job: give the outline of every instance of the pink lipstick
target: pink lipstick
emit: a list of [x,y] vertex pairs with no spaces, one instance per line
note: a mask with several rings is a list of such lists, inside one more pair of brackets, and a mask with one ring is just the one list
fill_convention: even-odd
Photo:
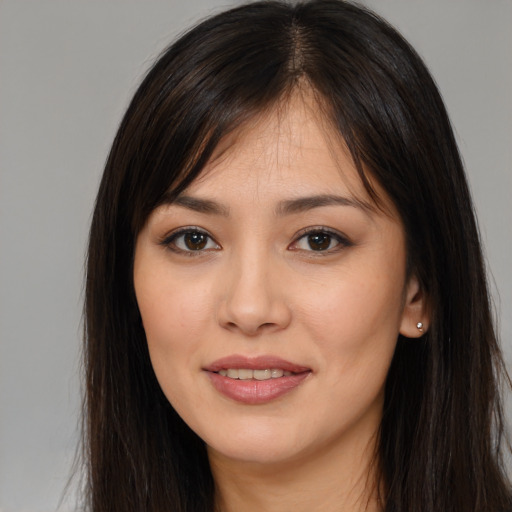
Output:
[[233,355],[216,361],[204,369],[207,373],[215,389],[225,396],[235,401],[251,405],[262,404],[278,398],[293,390],[303,382],[311,372],[310,368],[299,365],[274,356],[262,356],[251,358],[239,355]]

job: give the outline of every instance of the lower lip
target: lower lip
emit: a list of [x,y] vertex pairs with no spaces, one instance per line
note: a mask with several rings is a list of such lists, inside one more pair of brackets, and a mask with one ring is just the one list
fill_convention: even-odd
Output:
[[253,379],[249,380],[232,379],[213,372],[207,372],[210,379],[217,391],[229,398],[242,403],[252,405],[267,403],[284,395],[296,388],[306,379],[311,372],[307,371],[296,374],[261,381]]

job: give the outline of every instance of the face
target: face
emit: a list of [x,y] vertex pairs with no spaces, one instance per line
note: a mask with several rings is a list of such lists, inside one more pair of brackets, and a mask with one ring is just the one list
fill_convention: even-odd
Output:
[[[315,107],[303,99],[294,99],[282,110],[257,121],[240,133],[174,203],[161,206],[152,213],[137,240],[134,267],[134,284],[154,370],[166,397],[189,426],[206,442],[210,452],[232,459],[265,463],[300,460],[326,449],[334,450],[367,442],[377,430],[381,418],[384,384],[399,332],[413,333],[411,325],[419,320],[416,280],[406,278],[406,257],[403,228],[388,200],[386,213],[371,205],[348,154],[331,140],[314,112]],[[376,187],[385,203],[385,193]]]

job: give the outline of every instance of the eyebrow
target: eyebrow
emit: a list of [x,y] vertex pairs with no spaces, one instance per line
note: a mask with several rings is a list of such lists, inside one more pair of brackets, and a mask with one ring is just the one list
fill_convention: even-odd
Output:
[[[329,194],[321,194],[280,201],[275,210],[276,216],[283,216],[306,212],[315,208],[327,206],[346,206],[356,208],[362,210],[366,213],[371,213],[374,209],[371,204],[352,197],[347,197]],[[169,197],[164,199],[164,204],[175,205],[186,208],[199,213],[228,217],[230,214],[230,209],[214,200],[194,197],[185,195],[180,195],[174,198]]]
[[280,216],[301,213],[315,208],[327,206],[347,206],[360,209],[368,213],[374,210],[373,209],[372,205],[366,202],[351,197],[347,197],[329,194],[323,194],[321,195],[317,195],[302,197],[296,199],[286,200],[279,203],[276,209],[276,214]]
[[200,213],[218,215],[227,217],[229,214],[229,208],[213,200],[197,198],[184,195],[180,195],[175,198],[164,200],[164,204],[177,205]]

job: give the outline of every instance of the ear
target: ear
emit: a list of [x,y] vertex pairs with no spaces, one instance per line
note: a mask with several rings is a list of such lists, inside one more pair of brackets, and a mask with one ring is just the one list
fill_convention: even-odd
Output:
[[427,332],[430,321],[430,316],[428,310],[427,298],[425,293],[422,289],[415,274],[409,278],[406,288],[404,305],[399,332],[404,336],[408,338],[418,338]]

